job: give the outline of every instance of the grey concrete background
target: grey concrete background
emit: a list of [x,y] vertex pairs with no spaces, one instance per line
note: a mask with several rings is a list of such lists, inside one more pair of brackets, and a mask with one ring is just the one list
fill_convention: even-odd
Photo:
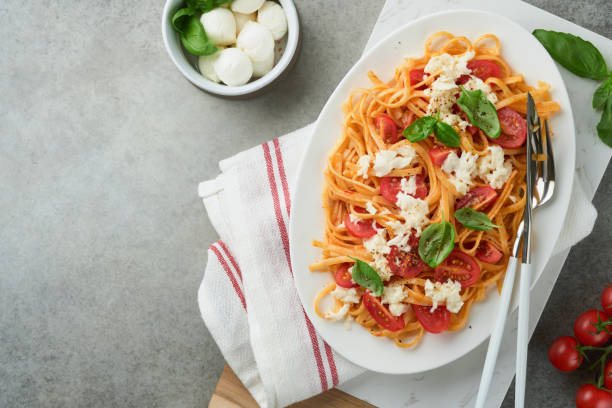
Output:
[[[313,121],[336,84],[359,56],[384,1],[297,1],[303,25],[302,53],[296,67],[283,84],[264,96],[248,101],[224,101],[204,94],[184,80],[165,54],[159,29],[162,1],[31,1],[4,0],[0,4],[0,293],[0,407],[75,407],[79,406],[164,407],[206,407],[225,362],[200,319],[195,296],[206,260],[206,248],[216,237],[195,191],[198,182],[216,175],[218,160]],[[610,276],[612,173],[607,172],[595,200],[600,216],[594,234],[573,249],[530,345],[528,405],[535,407],[571,407],[575,389],[589,376],[584,372],[564,376],[550,368],[545,351],[555,336],[570,332],[573,319],[586,307],[597,307],[599,292]],[[567,2],[532,0],[534,4],[612,38],[612,6],[609,0],[576,0]],[[503,406],[512,407],[512,389]]]

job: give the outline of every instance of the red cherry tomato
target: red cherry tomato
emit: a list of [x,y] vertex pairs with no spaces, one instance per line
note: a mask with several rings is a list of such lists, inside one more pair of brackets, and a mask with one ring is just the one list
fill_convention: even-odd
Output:
[[602,294],[601,300],[602,306],[602,307],[608,314],[612,315],[612,284],[608,284],[610,285],[607,285]]
[[[423,81],[424,74],[425,74],[423,69],[414,69],[409,72],[409,78],[411,87],[412,86],[422,81]],[[426,85],[423,85],[415,89],[420,90],[426,89]]]
[[484,81],[490,77],[501,78],[501,69],[496,63],[489,60],[472,60],[467,63],[467,68],[471,70],[472,74]]
[[425,306],[412,304],[412,307],[417,319],[422,326],[429,332],[437,334],[443,332],[449,327],[451,314],[446,308],[445,306],[438,306],[432,314],[430,306]]
[[346,288],[351,288],[359,286],[352,279],[352,275],[349,271],[349,267],[353,265],[347,263],[343,263],[337,269],[334,277],[337,285]]
[[[381,195],[386,199],[395,204],[397,200],[397,195],[401,190],[401,183],[402,177],[381,177],[380,187]],[[415,176],[416,180],[416,191],[412,196],[416,198],[423,199],[427,197],[428,189],[425,183],[425,179],[421,174]]]
[[[606,321],[609,317],[607,313],[598,310],[592,309],[581,314],[576,320],[574,324],[574,333],[576,338],[582,345],[591,346],[600,346],[610,341],[611,335],[605,331],[595,334],[594,334],[598,329],[592,324],[598,322],[598,316],[601,321]],[[612,323],[607,327],[612,331]]]
[[404,129],[412,123],[416,119],[416,115],[412,111],[408,110],[402,115],[401,121],[404,128]]
[[501,135],[497,138],[488,138],[491,142],[499,145],[504,148],[517,148],[523,145],[525,142],[527,134],[527,124],[525,119],[518,112],[513,109],[508,107],[504,107],[497,111],[501,127]]
[[443,262],[434,269],[435,272],[434,277],[437,281],[445,282],[449,279],[460,282],[462,288],[469,287],[479,280],[480,272],[480,267],[474,258],[467,254],[458,250],[453,250]]
[[463,197],[456,202],[455,206],[455,210],[465,207],[470,207],[476,210],[483,208],[485,208],[494,203],[498,195],[496,191],[492,188],[488,186],[480,186],[472,189]]
[[390,331],[398,331],[404,328],[405,324],[403,316],[393,316],[387,308],[383,306],[378,298],[374,296],[372,292],[368,290],[365,293],[363,297],[363,303],[370,314],[379,325]]
[[462,85],[468,82],[471,78],[471,76],[469,75],[461,75],[456,81],[455,83],[458,85]]
[[347,229],[350,234],[358,238],[369,238],[376,235],[376,231],[373,226],[371,220],[363,220],[355,222],[352,222],[350,218],[350,213],[345,216],[344,222]]
[[428,154],[431,160],[435,165],[442,166],[444,162],[448,156],[450,154],[451,150],[443,147],[438,146],[434,146],[436,147],[432,147],[429,151]]
[[471,125],[466,128],[469,133],[473,136],[477,134],[479,128],[475,126]]
[[559,370],[563,372],[568,372],[576,370],[581,364],[583,360],[583,356],[581,356],[577,349],[578,343],[574,337],[568,336],[563,336],[556,339],[550,346],[548,354],[550,362]]
[[578,390],[575,397],[575,403],[577,408],[612,408],[612,394],[604,389],[599,389],[592,384],[583,384]]
[[604,387],[608,389],[608,390],[612,390],[612,360],[609,360],[606,364],[604,368]]
[[392,144],[397,142],[400,140],[400,136],[398,132],[397,126],[395,122],[392,118],[387,115],[383,114],[379,114],[375,120],[375,124],[376,128],[380,131],[383,141],[388,144]]
[[426,265],[419,256],[418,251],[418,240],[416,245],[411,245],[410,251],[405,252],[398,249],[397,246],[391,246],[390,252],[387,256],[387,258],[390,270],[396,275],[406,278],[412,278],[417,276],[424,270]]
[[476,256],[480,261],[493,264],[497,262],[502,258],[503,254],[497,247],[488,241],[481,241],[476,251]]

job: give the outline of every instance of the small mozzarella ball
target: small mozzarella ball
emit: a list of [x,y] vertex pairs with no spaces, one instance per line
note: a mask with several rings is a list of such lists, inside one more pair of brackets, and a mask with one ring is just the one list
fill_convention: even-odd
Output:
[[225,8],[217,8],[201,15],[201,22],[208,37],[215,45],[232,45],[236,40],[236,23],[232,12]]
[[243,13],[244,14],[248,14],[252,13],[256,11],[261,7],[265,0],[234,0],[231,4],[231,10],[235,12]]
[[199,56],[198,61],[198,65],[200,73],[206,78],[216,83],[220,82],[220,80],[214,69],[214,64],[221,54],[221,52],[224,48],[223,46],[219,46],[217,51],[211,55],[207,55]]
[[227,48],[221,51],[220,55],[214,64],[214,71],[222,82],[229,86],[238,86],[246,84],[250,79],[253,73],[253,66],[251,61],[247,55],[244,52],[237,48]]
[[281,39],[287,32],[288,25],[285,13],[282,7],[277,3],[273,1],[266,1],[259,10],[257,14],[257,22],[263,25],[270,30],[275,40]]
[[246,53],[254,63],[268,61],[270,57],[270,54],[274,55],[274,40],[269,30],[259,23],[249,21],[240,33],[237,39],[236,46]]
[[253,66],[253,77],[262,77],[272,69],[274,65],[274,52],[272,51],[269,56],[263,59],[256,61],[252,60]]
[[247,22],[252,21],[256,21],[256,15],[255,13],[245,14],[234,12],[234,15],[236,23],[236,35],[239,35],[240,31],[243,29]]

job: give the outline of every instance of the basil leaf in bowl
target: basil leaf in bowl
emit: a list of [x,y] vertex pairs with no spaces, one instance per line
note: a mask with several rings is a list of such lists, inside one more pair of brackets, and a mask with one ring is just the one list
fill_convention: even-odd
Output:
[[197,55],[209,55],[214,54],[217,50],[217,48],[208,38],[200,20],[197,16],[192,15],[188,17],[183,27],[183,31],[181,33],[181,41],[186,50],[192,54]]
[[501,132],[501,128],[496,109],[494,105],[488,100],[486,96],[481,90],[472,91],[466,90],[462,85],[460,87],[462,91],[457,101],[458,106],[463,110],[472,124],[484,131],[487,136],[491,138],[498,138]]
[[592,104],[594,109],[600,110],[604,108],[607,100],[612,99],[612,75],[607,80],[600,85],[593,95],[593,99]]
[[481,212],[475,210],[469,207],[463,207],[455,212],[454,216],[461,224],[470,229],[476,230],[485,231],[489,230],[493,228],[499,228],[499,226],[493,224],[490,218],[485,214]]
[[377,273],[370,265],[363,261],[356,258],[350,257],[356,262],[352,269],[352,277],[355,282],[361,286],[372,291],[376,297],[380,297],[383,293],[384,287],[381,279]]
[[601,119],[597,126],[597,130],[599,138],[604,142],[607,146],[612,147],[612,98],[608,98],[603,111]]

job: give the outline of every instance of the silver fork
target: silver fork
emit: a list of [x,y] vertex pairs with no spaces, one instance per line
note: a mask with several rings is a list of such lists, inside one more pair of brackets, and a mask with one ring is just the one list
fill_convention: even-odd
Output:
[[[500,304],[489,343],[475,407],[483,408],[490,385],[502,338],[511,298],[518,261],[518,257],[521,246],[521,239],[524,229],[524,222],[522,221],[518,228],[512,255],[509,260],[503,284],[502,293],[500,297]],[[528,160],[528,165],[535,166],[533,173],[534,177],[533,183],[534,189],[537,194],[533,196],[531,204],[533,210],[547,203],[553,197],[555,183],[554,159],[549,137],[548,124],[545,120],[546,142],[546,151],[547,159],[544,164],[540,165],[532,160]],[[540,155],[544,149],[540,127],[539,136],[535,138],[533,151]]]

